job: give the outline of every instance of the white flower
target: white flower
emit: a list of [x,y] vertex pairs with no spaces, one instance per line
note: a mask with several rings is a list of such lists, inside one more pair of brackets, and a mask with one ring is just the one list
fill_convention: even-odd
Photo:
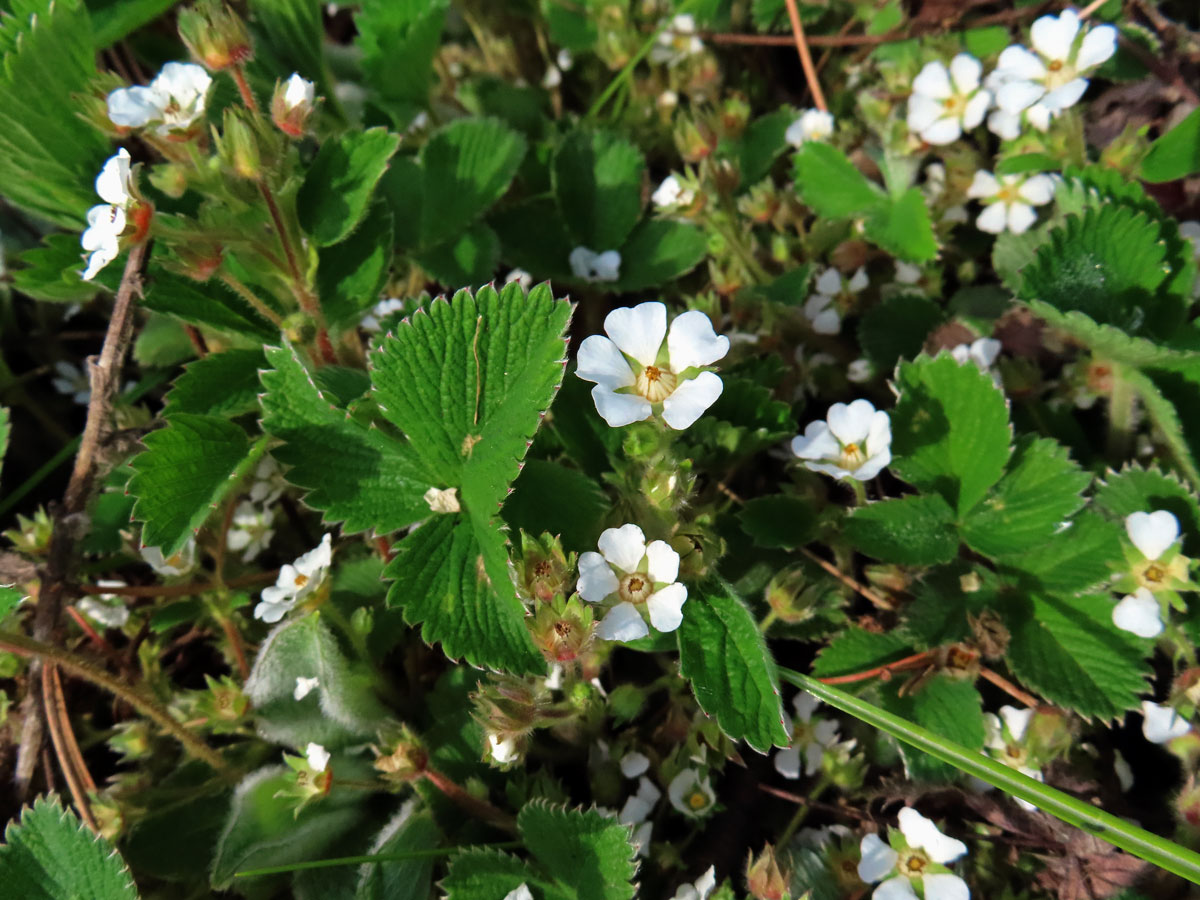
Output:
[[235,509],[226,541],[227,548],[234,552],[241,552],[243,562],[251,562],[267,549],[274,535],[273,527],[275,515],[274,509],[269,507],[259,507],[253,501],[243,500]]
[[910,130],[918,133],[924,142],[935,145],[945,145],[957,140],[963,133],[976,127],[981,123],[992,100],[991,92],[981,87],[982,65],[977,59],[967,53],[960,53],[953,58],[948,69],[941,61],[933,61],[926,64],[914,80],[907,111],[907,123]]
[[515,268],[508,273],[505,277],[504,283],[509,284],[515,281],[527,292],[531,287],[533,282],[532,275],[526,270],[519,268]]
[[620,254],[616,249],[597,253],[586,247],[578,246],[569,254],[569,263],[575,278],[594,283],[618,281],[621,259]]
[[[984,714],[985,730],[985,748],[991,757],[1038,781],[1045,780],[1040,770],[1030,765],[1028,752],[1023,744],[1030,723],[1035,713],[1033,709],[1020,709],[1007,705],[1000,708],[1000,716],[990,713]],[[1031,811],[1037,807],[1027,801],[1017,798],[1017,804]],[[985,788],[992,787],[984,783]]]
[[971,361],[982,371],[987,372],[994,363],[1002,348],[1002,343],[992,338],[982,337],[969,344],[963,343],[952,348],[950,352],[953,357],[960,365]]
[[826,269],[816,281],[816,293],[809,298],[804,307],[804,313],[810,322],[814,331],[819,334],[830,335],[836,334],[840,331],[841,323],[838,300],[843,299],[849,304],[855,296],[868,286],[869,280],[864,268],[860,267],[849,280],[845,282],[839,271],[834,268]]
[[921,881],[923,900],[969,900],[969,890],[965,882],[945,869],[945,864],[958,859],[968,851],[962,842],[943,835],[934,824],[914,809],[906,807],[898,815],[902,840],[893,840],[900,847],[894,849],[874,834],[864,835],[860,846],[861,858],[858,868],[858,876],[867,883],[881,882],[872,895],[875,900],[902,900],[919,896],[912,882]]
[[[688,428],[718,399],[724,387],[716,373],[696,370],[722,359],[729,350],[729,338],[716,334],[707,315],[694,309],[675,317],[667,334],[665,304],[653,301],[614,310],[605,318],[604,329],[608,337],[592,334],[579,345],[577,375],[596,384],[591,393],[598,412],[610,427],[619,427],[649,418],[660,403],[663,420],[676,431]],[[663,351],[664,336],[667,344],[665,357]]]
[[527,884],[523,883],[505,895],[504,900],[534,900],[533,896]]
[[107,104],[108,116],[113,123],[121,127],[138,128],[157,122],[156,133],[165,136],[176,130],[186,130],[204,114],[207,92],[213,80],[203,67],[195,64],[171,62],[166,64],[158,76],[147,86],[136,86],[115,90],[108,95]]
[[307,744],[305,752],[306,759],[310,768],[319,773],[324,772],[328,765],[330,760],[330,754],[322,745],[311,742]]
[[91,395],[90,382],[86,373],[78,367],[66,361],[59,361],[53,366],[58,375],[51,380],[53,387],[61,394],[71,397],[75,403],[85,406],[89,404]]
[[639,780],[637,793],[627,798],[618,816],[618,820],[621,824],[635,826],[631,841],[637,849],[637,856],[648,856],[653,828],[653,824],[649,819],[653,809],[661,797],[661,792],[647,777],[641,776]]
[[1125,518],[1125,526],[1128,537],[1136,549],[1148,560],[1159,560],[1168,549],[1179,539],[1179,524],[1175,516],[1167,510],[1158,510],[1152,513],[1136,512]]
[[377,333],[382,329],[381,321],[391,315],[404,310],[404,300],[397,298],[389,298],[375,304],[370,311],[361,320],[360,325],[366,332]]
[[589,551],[580,555],[578,591],[587,602],[599,603],[615,595],[619,601],[597,625],[596,635],[602,639],[626,642],[640,639],[650,632],[637,607],[644,605],[654,628],[661,632],[671,632],[678,628],[682,620],[682,607],[687,597],[687,588],[677,582],[680,555],[664,541],[658,540],[647,545],[642,530],[635,524],[627,524],[619,528],[609,528],[602,533],[598,542],[600,552]]
[[791,123],[785,133],[785,140],[791,145],[798,148],[808,141],[821,141],[826,140],[833,135],[835,119],[831,113],[814,109],[806,109],[796,120]]
[[710,866],[694,883],[681,885],[673,896],[672,900],[706,900],[715,888],[716,884],[715,866]]
[[314,83],[305,79],[297,73],[293,73],[286,82],[283,96],[284,108],[288,111],[304,106],[311,107],[315,101],[315,87]]
[[1037,220],[1033,207],[1048,204],[1054,197],[1054,182],[1048,175],[1040,174],[1030,176],[1014,175],[1003,175],[998,179],[988,171],[977,171],[967,193],[968,198],[984,200],[986,207],[975,222],[980,230],[997,235],[1007,230],[1015,234],[1023,233]]
[[838,743],[838,723],[833,720],[812,720],[813,713],[821,703],[816,697],[806,692],[800,692],[793,701],[797,716],[790,745],[774,754],[773,763],[777,772],[788,779],[798,779],[801,773],[801,751],[804,755],[804,774],[810,776],[820,771],[825,752]]
[[672,806],[687,817],[694,818],[702,818],[712,810],[716,803],[716,798],[708,776],[702,776],[697,769],[687,769],[677,774],[668,786],[668,798]]
[[870,380],[873,376],[874,372],[874,368],[870,360],[863,358],[858,358],[847,365],[847,370],[846,374],[847,380],[853,383],[863,383]]
[[691,204],[695,198],[695,191],[690,189],[685,190],[676,175],[669,175],[659,186],[652,195],[652,201],[658,209],[667,209],[679,207],[685,207]]
[[99,271],[116,258],[120,251],[120,238],[127,225],[127,210],[134,201],[132,181],[131,159],[127,150],[121,147],[117,154],[107,160],[95,181],[96,192],[104,202],[89,209],[87,216],[88,228],[81,234],[81,247],[90,254],[88,264],[81,277],[85,281],[91,281]]
[[837,403],[830,407],[826,420],[809,423],[804,434],[793,439],[791,446],[792,451],[810,470],[824,473],[836,478],[852,478],[865,482],[876,476],[891,460],[890,446],[891,440],[890,420],[886,412],[876,410],[868,400],[860,399],[848,404]]
[[554,63],[548,65],[541,82],[541,86],[546,89],[551,89],[559,86],[562,82],[562,72]]
[[1143,716],[1143,734],[1147,741],[1157,744],[1164,744],[1188,733],[1191,729],[1189,722],[1180,716],[1173,708],[1147,701],[1141,703]]
[[1116,49],[1117,31],[1111,24],[1088,29],[1079,40],[1081,25],[1078,13],[1068,8],[1057,16],[1043,16],[1032,24],[1030,35],[1034,53],[1020,45],[1009,46],[1000,54],[995,76],[1000,85],[996,91],[997,105],[1007,113],[1015,114],[1039,102],[1050,112],[1059,112],[1076,104],[1088,88],[1087,74],[1112,56]]
[[1134,594],[1125,596],[1112,610],[1112,619],[1115,626],[1143,638],[1152,638],[1158,636],[1164,629],[1161,613],[1161,605],[1152,592],[1144,587],[1139,587]]
[[275,585],[265,588],[261,595],[261,602],[255,607],[254,616],[268,623],[278,622],[285,614],[322,584],[331,562],[331,535],[326,534],[318,547],[301,556],[292,563],[282,567]]
[[297,676],[293,696],[296,701],[300,701],[320,685],[318,677],[311,677]]
[[496,734],[488,734],[488,747],[492,760],[500,765],[507,765],[518,759],[520,754],[515,739],[511,737],[502,739]]
[[273,457],[268,455],[263,457],[255,468],[249,494],[249,498],[252,502],[262,504],[272,504],[281,496],[288,486],[280,467]]
[[195,564],[196,543],[194,538],[188,538],[183,547],[169,558],[164,558],[161,547],[141,547],[140,552],[143,559],[158,575],[173,576],[181,575],[191,570]]
[[556,55],[556,63],[558,68],[564,72],[568,71],[574,66],[574,59],[572,54],[567,48],[561,48]]
[[987,124],[989,131],[1006,140],[1013,140],[1020,136],[1022,124],[1029,124],[1041,133],[1047,131],[1052,120],[1060,115],[1060,111],[1052,111],[1039,102],[1018,113],[1010,113],[998,108],[992,111],[989,115]]
[[627,754],[620,760],[620,767],[623,775],[628,778],[635,778],[641,776],[647,771],[650,765],[650,759],[643,754],[635,751]]
[[895,260],[896,280],[899,284],[914,285],[918,283],[923,275],[920,266],[899,260]]
[[656,45],[650,52],[650,60],[657,63],[676,63],[703,50],[703,43],[698,36],[694,17],[689,14],[681,14],[673,17],[670,23],[658,34]]
[[[121,628],[129,621],[130,612],[120,595],[103,593],[96,596],[88,596],[81,599],[76,606],[80,612],[105,627]],[[118,580],[98,580],[97,585],[101,587],[126,587],[125,582]]]

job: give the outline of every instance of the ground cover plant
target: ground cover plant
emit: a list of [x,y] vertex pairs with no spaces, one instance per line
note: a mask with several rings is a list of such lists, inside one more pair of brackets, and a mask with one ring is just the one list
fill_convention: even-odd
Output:
[[1200,885],[1200,605],[1200,335],[1193,310],[1200,293],[1200,15],[1186,0],[1100,0],[1090,3],[905,0],[247,0],[5,0],[0,6],[0,425],[5,549],[0,554],[0,895],[25,898],[449,898],[453,900],[1186,898]]

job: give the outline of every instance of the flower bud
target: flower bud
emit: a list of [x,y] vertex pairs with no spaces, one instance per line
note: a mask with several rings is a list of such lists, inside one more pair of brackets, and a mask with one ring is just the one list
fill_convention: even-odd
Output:
[[412,780],[424,772],[428,764],[428,754],[420,740],[407,726],[402,726],[394,732],[384,737],[382,741],[383,749],[374,762],[374,767],[386,781],[401,782]]
[[740,137],[746,126],[751,114],[751,109],[745,98],[735,94],[724,102],[720,111],[719,124],[722,136],[735,139]]
[[275,793],[274,797],[289,799],[295,803],[293,813],[297,816],[302,808],[312,801],[328,794],[333,782],[333,772],[328,760],[328,753],[319,745],[310,743],[305,758],[284,753],[284,762],[292,770],[290,782],[283,788]]
[[768,584],[765,590],[765,599],[779,621],[790,624],[797,624],[811,619],[817,611],[826,590],[819,585],[809,583],[802,567],[798,566],[778,572]]
[[262,174],[261,156],[257,138],[253,124],[245,110],[237,107],[228,107],[225,111],[223,126],[223,133],[218,142],[219,154],[223,163],[227,166],[239,177],[256,181]]
[[253,55],[253,46],[248,32],[242,20],[226,5],[218,0],[199,0],[194,6],[179,13],[177,22],[180,37],[196,59],[211,71],[219,71],[248,61]]
[[704,123],[698,123],[686,117],[680,117],[674,129],[674,141],[684,161],[691,163],[696,163],[708,157],[716,148],[717,140],[715,133]]
[[872,564],[865,567],[864,573],[868,582],[874,586],[890,592],[906,592],[911,585],[912,579],[909,573],[901,567],[893,564]]
[[172,266],[183,275],[199,282],[208,281],[220,267],[223,261],[223,249],[220,245],[200,242],[195,244],[179,244],[173,248],[178,258],[178,266]]
[[207,692],[201,695],[196,711],[207,720],[207,724],[214,734],[231,733],[240,725],[249,709],[250,701],[239,685],[230,676],[223,676],[218,680],[206,674],[205,678],[208,688]]
[[553,663],[573,662],[591,642],[593,634],[593,612],[591,606],[582,602],[577,595],[566,601],[560,594],[550,603],[540,605],[533,619],[532,635],[535,643],[547,660]]
[[273,122],[283,132],[291,137],[300,137],[304,134],[307,121],[315,106],[315,88],[314,83],[303,78],[297,73],[293,73],[285,83],[277,83],[271,102],[271,113]]
[[1197,785],[1195,775],[1190,775],[1175,802],[1175,812],[1181,824],[1196,833],[1200,833],[1200,785]]
[[575,554],[565,554],[560,538],[546,533],[537,538],[521,531],[521,559],[517,565],[519,584],[528,598],[545,603],[551,602],[555,597],[568,595],[572,586],[572,573],[575,567]]
[[148,174],[148,179],[153,186],[167,196],[176,199],[182,196],[188,188],[188,167],[180,163],[168,163],[155,166]]
[[752,186],[746,194],[738,198],[737,208],[740,213],[757,223],[764,224],[770,221],[779,209],[781,205],[771,178],[767,178]]
[[747,888],[750,895],[758,900],[786,900],[790,897],[787,878],[781,873],[773,846],[767,843],[757,858],[750,854],[747,861],[746,874]]

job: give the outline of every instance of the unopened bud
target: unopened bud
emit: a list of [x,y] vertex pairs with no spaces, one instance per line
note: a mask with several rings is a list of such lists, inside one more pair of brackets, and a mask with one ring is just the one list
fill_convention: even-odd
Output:
[[168,163],[154,166],[150,171],[148,177],[151,184],[157,189],[167,196],[176,199],[182,196],[188,188],[188,167],[178,163]]
[[239,177],[256,181],[262,174],[261,156],[257,136],[252,122],[247,112],[237,107],[228,107],[225,111],[222,134],[218,143],[220,155],[223,163],[227,166]]
[[272,120],[279,129],[291,137],[300,137],[304,134],[307,121],[314,108],[315,102],[315,88],[314,83],[303,78],[297,73],[293,73],[285,83],[277,83],[272,99],[271,106]]
[[696,163],[708,157],[716,148],[717,140],[715,133],[705,124],[698,123],[689,118],[681,117],[674,128],[674,141],[684,161],[691,163]]
[[724,102],[720,112],[719,122],[722,135],[729,138],[736,138],[740,137],[745,128],[751,113],[751,107],[743,97],[734,95]]
[[208,281],[220,267],[223,261],[223,250],[221,246],[216,244],[206,244],[201,242],[196,244],[180,244],[174,247],[179,263],[176,267],[180,273],[199,282]]
[[737,204],[739,212],[757,223],[767,223],[773,218],[780,207],[780,201],[776,193],[773,181],[769,178],[752,186],[746,194],[739,198]]
[[768,584],[765,590],[765,599],[778,620],[790,624],[797,624],[811,619],[815,614],[824,594],[824,588],[816,584],[809,584],[802,567],[797,566],[777,573]]
[[786,900],[790,897],[787,880],[781,873],[773,847],[768,842],[756,859],[752,853],[747,860],[746,877],[748,892],[757,900]]
[[408,727],[401,727],[393,734],[386,736],[382,750],[374,762],[374,768],[381,773],[385,780],[401,782],[411,780],[424,772],[428,764],[428,753],[418,737]]
[[912,579],[908,572],[899,566],[892,564],[872,564],[865,567],[864,572],[869,583],[890,592],[905,592],[910,587]]
[[560,594],[550,603],[540,605],[533,619],[532,635],[535,643],[547,660],[553,663],[573,662],[590,644],[593,636],[593,610],[576,595],[567,601]]
[[249,34],[242,20],[226,5],[218,0],[200,0],[195,5],[180,12],[177,20],[180,37],[196,59],[212,72],[242,64],[253,57],[253,47]]
[[518,583],[528,598],[548,604],[557,596],[565,596],[570,593],[571,577],[575,564],[575,554],[568,554],[563,550],[560,538],[547,533],[535,538],[521,531],[521,559],[518,565]]

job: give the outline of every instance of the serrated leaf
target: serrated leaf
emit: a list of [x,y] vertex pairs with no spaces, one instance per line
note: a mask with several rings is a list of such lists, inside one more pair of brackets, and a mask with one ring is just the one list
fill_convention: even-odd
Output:
[[[426,898],[430,893],[434,860],[430,858],[418,858],[407,860],[388,860],[365,864],[362,868],[353,900],[393,900],[397,898]],[[415,800],[410,800],[393,816],[376,837],[369,850],[369,854],[394,854],[435,849],[440,841],[440,834],[432,815],[427,809],[419,809]]]
[[165,399],[164,414],[169,417],[177,413],[224,416],[234,416],[255,408],[260,387],[259,370],[266,366],[266,358],[261,350],[234,349],[212,354],[188,364],[175,381]]
[[803,144],[794,156],[794,171],[797,190],[803,200],[817,215],[832,218],[843,218],[863,213],[876,207],[885,199],[882,190],[866,178],[841,151],[826,143],[818,141],[808,141]]
[[13,284],[18,290],[36,299],[49,302],[80,303],[90,300],[105,283],[103,270],[100,274],[100,286],[93,282],[85,282],[79,277],[85,263],[77,234],[52,233],[43,237],[41,245],[22,252],[18,258],[20,265],[12,270]]
[[561,143],[552,162],[553,184],[559,210],[575,245],[587,246],[598,253],[622,247],[640,218],[642,207],[641,184],[645,169],[645,162],[640,151],[626,139],[612,132],[581,129],[570,133]]
[[405,527],[429,515],[430,510],[422,495],[436,482],[408,444],[352,418],[319,389],[293,347],[269,348],[265,354],[273,369],[261,375],[265,392],[261,397],[264,430],[286,442],[272,454],[289,468],[287,479],[309,491],[305,502],[323,512],[327,522],[341,522],[348,533],[370,529],[383,534]]
[[770,495],[751,499],[744,504],[738,514],[738,519],[742,528],[754,541],[757,546],[765,548],[794,548],[801,547],[813,540],[817,533],[817,513],[812,503],[803,498],[790,495]]
[[1190,418],[1200,406],[1200,384],[1180,372],[1165,372],[1152,376],[1131,368],[1126,368],[1116,374],[1124,379],[1133,390],[1153,425],[1167,447],[1177,466],[1193,485],[1200,486],[1200,473],[1192,447],[1196,439],[1196,427]]
[[434,133],[421,151],[423,201],[421,206],[420,241],[422,247],[431,248],[461,234],[503,195],[524,157],[526,145],[524,138],[496,119],[470,118],[458,120]]
[[504,504],[502,515],[512,529],[520,528],[535,535],[547,532],[561,536],[564,549],[582,552],[594,548],[612,506],[599,484],[582,473],[550,461],[534,459],[527,462],[513,486],[513,491]]
[[900,396],[891,417],[893,439],[891,471],[919,489],[939,492],[960,516],[969,511],[1000,478],[1011,453],[1012,436],[1005,397],[988,375],[971,364],[959,364],[946,352],[935,358],[924,358],[900,365],[895,384]]
[[143,522],[142,545],[160,547],[167,558],[177,552],[227,493],[260,457],[266,446],[264,439],[253,445],[241,427],[221,417],[177,413],[169,418],[166,427],[150,433],[142,440],[146,449],[129,463],[135,473],[128,483],[128,492],[138,498],[133,510],[133,518]]
[[110,0],[110,2],[94,2],[88,4],[89,14],[92,21],[94,42],[97,50],[106,48],[119,41],[138,29],[158,18],[175,4],[178,0]]
[[909,189],[897,198],[888,198],[873,210],[864,223],[864,236],[898,258],[913,262],[925,262],[936,258],[938,246],[924,195],[919,188]]
[[843,530],[850,543],[862,553],[885,562],[916,566],[927,566],[950,562],[957,554],[959,541],[956,529],[954,512],[940,495],[916,495],[873,503],[856,509],[844,522]]
[[612,287],[619,291],[634,291],[659,286],[684,275],[695,267],[705,256],[707,249],[705,237],[699,229],[685,223],[661,219],[647,219],[636,226],[621,249],[622,258],[619,279]]
[[861,319],[858,330],[858,336],[863,352],[879,371],[890,372],[900,359],[913,359],[918,356],[929,334],[943,319],[941,308],[929,298],[913,294],[903,294],[888,299],[868,310]]
[[1110,720],[1139,705],[1139,695],[1146,689],[1151,670],[1144,658],[1151,644],[1113,626],[1111,616],[1114,601],[1108,594],[1071,598],[1031,596],[1026,604],[1006,609],[1005,618],[1012,635],[1006,660],[1021,682],[1053,702],[1087,717]]
[[602,816],[596,809],[576,810],[551,806],[543,802],[533,802],[524,806],[518,814],[517,823],[526,847],[554,879],[573,888],[577,900],[631,900],[636,892],[631,882],[636,872],[635,851],[629,840],[629,829],[612,818]]
[[1130,514],[1164,509],[1172,513],[1179,522],[1184,541],[1184,552],[1193,557],[1200,548],[1200,505],[1195,494],[1173,475],[1156,469],[1146,469],[1135,464],[1126,467],[1119,472],[1109,472],[1093,494],[1092,508],[1122,521]]
[[967,514],[962,523],[963,540],[976,552],[995,558],[1004,558],[1035,547],[1055,534],[1064,522],[1084,505],[1082,492],[1090,483],[1092,477],[1070,459],[1067,449],[1051,439],[1026,437],[1018,442],[1007,472],[983,500]]
[[1196,109],[1154,142],[1142,162],[1141,171],[1142,179],[1151,183],[1159,183],[1173,181],[1200,171],[1200,109]]
[[[274,628],[263,643],[245,685],[245,691],[252,703],[260,734],[267,739],[299,747],[313,740],[332,750],[373,736],[389,713],[375,695],[371,674],[361,662],[352,660],[343,652],[334,635],[317,613],[282,622]],[[317,685],[300,701],[292,696],[299,677],[319,679]]]
[[365,216],[376,186],[386,169],[389,160],[399,146],[400,137],[381,128],[373,128],[362,132],[349,132],[339,137],[326,140],[308,170],[296,198],[297,212],[300,225],[319,247],[337,244],[348,236]]
[[765,754],[772,746],[786,746],[789,739],[784,727],[778,680],[774,659],[768,650],[752,614],[727,583],[714,575],[690,591],[678,633],[681,675],[690,680],[698,702],[705,713],[715,717],[722,730],[735,740],[743,739],[755,750]]
[[856,626],[851,626],[837,636],[820,651],[813,666],[812,675],[818,678],[834,677],[859,672],[893,662],[911,654],[912,649],[908,642],[898,632],[870,632]]
[[386,203],[375,202],[354,232],[345,241],[320,249],[317,276],[317,287],[323,311],[331,327],[336,328],[356,325],[363,312],[377,301],[390,273],[394,247],[393,217]]
[[1139,366],[1167,365],[1196,359],[1197,355],[1192,351],[1172,348],[1128,333],[1120,328],[1098,323],[1084,313],[1073,310],[1064,313],[1047,303],[1034,299],[1025,301],[1033,313],[1046,321],[1048,325],[1063,331],[1099,355],[1128,365]]
[[187,324],[211,328],[223,333],[245,336],[259,342],[278,340],[279,331],[256,312],[244,301],[218,282],[210,281],[202,285],[185,277],[159,270],[153,272],[141,303],[146,308],[175,318]]
[[[898,694],[905,682],[880,688],[881,706],[889,711],[972,750],[978,750],[983,746],[985,735],[981,696],[971,681],[958,679],[940,672],[918,688],[902,695]],[[957,777],[957,769],[905,744],[899,745],[910,778],[916,781],[948,781]]]
[[265,71],[268,80],[279,73],[293,71],[315,83],[317,95],[324,97],[324,103],[337,103],[334,93],[334,85],[323,55],[324,30],[320,5],[309,0],[251,0],[250,5],[256,32],[254,66]]
[[1121,563],[1121,527],[1086,509],[1074,518],[1068,527],[1060,530],[1048,539],[1007,560],[1007,566],[1033,578],[1040,589],[1048,593],[1074,595],[1085,593],[1108,579],[1114,567]]
[[505,897],[509,893],[524,884],[538,883],[538,878],[528,864],[508,854],[498,851],[483,849],[469,849],[452,856],[447,874],[440,884],[448,900],[494,900]]
[[56,799],[39,798],[22,812],[20,819],[9,823],[5,832],[5,843],[0,846],[0,882],[6,895],[25,900],[137,900],[137,891],[128,868],[108,841],[94,834],[72,813],[64,809]]
[[361,51],[364,81],[370,92],[372,102],[388,114],[397,128],[406,128],[418,112],[426,106],[433,75],[433,60],[440,44],[448,3],[444,0],[366,0],[353,18],[357,34],[355,43]]

